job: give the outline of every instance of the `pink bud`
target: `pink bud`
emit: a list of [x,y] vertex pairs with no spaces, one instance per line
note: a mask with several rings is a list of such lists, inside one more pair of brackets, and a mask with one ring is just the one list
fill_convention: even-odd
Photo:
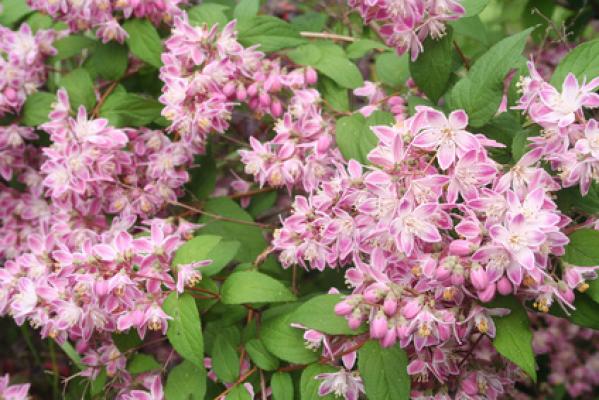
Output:
[[486,271],[479,264],[471,269],[470,274],[470,279],[472,284],[476,289],[480,290],[484,290],[487,286],[489,284],[489,280]]
[[397,334],[396,329],[391,328],[393,329],[388,329],[385,335],[381,341],[381,346],[384,347],[389,347],[396,343],[397,341]]
[[244,101],[247,97],[247,92],[244,86],[240,84],[241,85],[238,85],[236,92],[236,98],[240,101]]
[[360,317],[355,315],[357,313],[353,313],[351,317],[348,320],[348,324],[351,329],[355,329],[354,330],[359,328],[362,322],[361,318]]
[[494,298],[496,290],[496,286],[494,283],[490,283],[484,290],[480,291],[477,293],[480,300],[484,302],[488,302],[492,300]]
[[251,97],[253,97],[257,95],[258,91],[258,84],[256,83],[252,83],[247,89],[247,94]]
[[452,272],[445,267],[446,266],[440,265],[436,270],[435,275],[436,279],[440,281],[443,281],[450,277],[451,273]]
[[470,242],[466,240],[455,240],[450,243],[449,248],[449,253],[453,255],[465,256],[473,252],[473,244]]
[[561,292],[562,295],[567,302],[572,303],[575,299],[575,295],[572,289],[568,288],[567,290]]
[[341,302],[336,304],[334,309],[336,314],[340,316],[343,316],[348,315],[352,312],[354,307],[349,304],[348,302],[344,301]]
[[505,296],[506,295],[512,293],[513,288],[511,283],[507,277],[502,277],[497,283],[497,289],[500,294]]
[[384,301],[383,306],[383,310],[386,315],[391,316],[395,314],[397,310],[397,301],[394,295],[390,294],[388,294]]
[[279,117],[282,113],[283,112],[281,103],[280,102],[278,99],[276,99],[271,103],[271,107],[270,107],[272,115],[275,117]]
[[231,81],[224,85],[223,89],[223,93],[228,97],[234,94],[236,90],[235,86],[235,82]]
[[306,69],[305,76],[307,83],[311,85],[316,83],[318,79],[318,77],[317,72],[312,68],[311,67],[307,67]]
[[370,335],[372,338],[379,339],[385,336],[388,329],[388,324],[387,320],[382,312],[378,312],[376,316],[372,321],[370,325]]
[[259,98],[260,104],[262,107],[267,107],[270,105],[271,101],[271,99],[267,92],[262,92],[259,94]]
[[414,318],[421,308],[421,306],[420,302],[418,298],[415,298],[410,300],[402,307],[401,311],[404,316],[408,319],[410,319]]

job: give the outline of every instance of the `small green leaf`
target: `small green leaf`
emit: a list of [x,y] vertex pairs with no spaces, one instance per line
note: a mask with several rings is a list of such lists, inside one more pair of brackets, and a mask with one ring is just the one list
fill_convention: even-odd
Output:
[[226,335],[220,335],[216,337],[211,353],[212,359],[212,367],[215,373],[220,380],[227,383],[235,382],[239,376],[240,372],[239,356],[236,351],[235,346]]
[[461,5],[465,8],[466,12],[465,17],[470,17],[478,14],[483,11],[485,7],[486,7],[490,0],[462,0]]
[[133,348],[142,344],[142,341],[139,336],[138,332],[134,329],[131,329],[127,332],[113,333],[112,338],[114,343],[120,352],[123,353]]
[[227,394],[226,400],[252,400],[252,397],[244,385],[236,385],[238,386],[234,386],[232,390]]
[[307,42],[307,40],[301,37],[298,30],[294,27],[281,19],[270,16],[258,16],[251,18],[242,20],[238,22],[238,39],[241,44],[245,46],[260,45],[259,49],[266,52],[270,52],[297,46]]
[[94,76],[98,75],[107,80],[116,80],[122,77],[126,70],[128,65],[128,50],[126,46],[114,42],[110,42],[106,44],[98,44],[95,49],[92,55],[86,63],[86,69],[91,72]]
[[260,339],[251,339],[245,344],[245,348],[252,361],[261,369],[267,371],[271,371],[276,370],[279,366],[279,360],[270,353],[266,348]]
[[272,375],[271,379],[270,384],[272,391],[273,400],[294,400],[294,392],[293,381],[289,373],[281,372],[277,372]]
[[56,96],[53,94],[45,92],[37,92],[28,96],[22,110],[22,123],[27,126],[38,126],[48,121],[49,117],[48,116],[52,109],[52,104],[56,101]]
[[69,358],[75,365],[78,369],[83,370],[86,368],[82,362],[81,360],[81,356],[79,354],[67,340],[63,344],[59,344],[60,347]]
[[333,294],[326,294],[315,296],[304,303],[294,311],[291,318],[292,322],[300,324],[308,328],[331,335],[356,335],[364,332],[364,329],[358,329],[354,330],[349,327],[346,319],[335,314],[334,309],[335,305],[341,301],[344,296]]
[[393,51],[385,52],[377,56],[375,60],[375,70],[377,79],[383,83],[391,87],[396,87],[404,85],[409,76],[409,58],[407,55],[399,56]]
[[206,372],[204,368],[200,368],[185,359],[183,362],[172,369],[168,376],[164,392],[166,400],[200,400],[204,399],[206,391]]
[[146,97],[131,93],[127,93],[121,86],[121,89],[112,93],[106,100],[102,106],[100,112],[100,116],[109,120],[110,124],[116,127],[137,127],[149,124],[159,118],[162,106],[159,102],[152,98]]
[[234,18],[238,19],[242,19],[255,17],[258,13],[260,6],[260,0],[240,0],[234,10]]
[[107,373],[105,368],[102,368],[100,372],[97,377],[93,380],[91,382],[90,389],[90,393],[92,397],[93,397],[102,393],[106,390]]
[[239,241],[222,241],[213,248],[207,256],[207,259],[213,260],[211,264],[201,269],[202,274],[206,276],[212,276],[217,274],[223,270],[236,255],[241,245]]
[[60,86],[64,87],[68,93],[71,107],[75,112],[82,104],[88,111],[88,112],[92,110],[96,102],[96,99],[93,82],[88,72],[82,68],[78,68],[63,76],[60,82]]
[[134,355],[132,359],[128,362],[127,369],[131,374],[140,374],[155,370],[160,370],[161,366],[154,358],[153,356],[147,354],[139,353]]
[[325,27],[329,16],[323,13],[313,12],[307,12],[295,17],[291,20],[291,24],[300,31],[321,32]]
[[417,86],[436,104],[448,87],[452,71],[452,56],[453,48],[452,43],[453,37],[451,28],[449,27],[445,36],[441,39],[436,40],[430,37],[423,42],[424,50],[414,62],[410,62],[410,72]]
[[123,24],[123,28],[127,31],[128,37],[126,41],[132,53],[143,61],[157,68],[162,67],[161,56],[163,49],[161,40],[156,29],[149,20],[143,19],[132,19],[127,21]]
[[228,20],[225,11],[229,9],[229,7],[224,5],[212,3],[205,3],[193,7],[188,11],[189,21],[194,25],[201,26],[203,23],[210,27],[217,23],[220,28],[222,28],[227,24]]
[[237,272],[230,275],[224,283],[221,290],[221,301],[225,304],[267,303],[294,301],[296,298],[287,287],[275,279],[269,276],[256,271],[247,271],[243,272]]
[[566,247],[565,255],[561,258],[566,262],[578,266],[599,266],[599,231],[591,229],[578,229],[569,236],[570,242]]
[[93,48],[97,43],[97,42],[85,36],[79,35],[70,35],[60,39],[53,43],[53,47],[57,50],[57,54],[51,58],[54,60],[64,60],[75,56],[80,54],[85,49]]
[[318,392],[321,382],[323,381],[316,379],[316,376],[323,373],[333,373],[339,370],[329,365],[317,364],[310,364],[302,373],[300,383],[300,388],[301,400],[334,400],[335,397],[333,393],[321,397]]
[[386,348],[382,348],[377,340],[369,340],[358,352],[358,367],[364,384],[366,395],[369,400],[402,400],[410,398],[410,389],[411,381],[408,375],[407,370],[408,359],[406,353],[397,345]]
[[168,321],[168,327],[167,336],[171,344],[178,353],[185,359],[193,363],[199,368],[203,368],[204,351],[203,346],[203,341],[200,318],[193,297],[187,293],[180,296],[174,291],[166,299],[163,304],[164,311],[174,319]]
[[556,193],[558,198],[557,203],[561,210],[568,213],[574,210],[579,210],[591,214],[599,214],[599,184],[593,182],[591,185],[587,194],[583,196],[578,186],[562,189]]
[[532,333],[530,327],[530,323],[525,308],[515,297],[498,297],[487,306],[494,308],[508,308],[511,312],[506,316],[493,318],[496,328],[496,334],[493,340],[493,345],[499,353],[517,365],[535,381],[537,380],[535,358],[532,346]]
[[188,264],[208,259],[208,255],[220,242],[222,238],[218,236],[206,235],[195,236],[195,237],[188,241],[178,248],[172,261],[171,265],[176,268],[177,265],[184,264]]
[[378,142],[377,138],[371,130],[370,126],[381,125],[386,125],[394,123],[394,117],[389,113],[377,111],[366,119],[362,114],[358,113],[338,119],[336,126],[336,139],[338,147],[346,160],[354,159],[363,164],[368,164],[367,154],[374,148]]
[[392,51],[389,47],[382,43],[374,40],[368,39],[361,39],[354,42],[347,47],[347,56],[352,59],[356,59],[361,58],[365,55],[372,50],[379,50]]
[[333,110],[340,111],[350,111],[348,89],[343,87],[342,87],[335,82],[331,79],[325,76],[323,76],[318,80],[319,90],[323,98],[326,102]]
[[304,330],[291,327],[291,314],[285,314],[274,317],[268,318],[264,321],[260,330],[260,338],[265,346],[272,354],[281,359],[290,363],[305,364],[313,362],[319,359],[319,354],[306,348],[303,337]]
[[587,82],[599,75],[599,39],[596,39],[582,43],[568,53],[560,62],[554,72],[551,79],[551,84],[557,87],[558,90],[561,90],[561,86],[567,74],[571,72],[576,76],[580,84],[585,78]]

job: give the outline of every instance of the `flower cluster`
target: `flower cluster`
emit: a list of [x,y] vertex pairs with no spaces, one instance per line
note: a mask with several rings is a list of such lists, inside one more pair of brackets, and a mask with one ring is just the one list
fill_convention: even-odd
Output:
[[356,328],[365,321],[370,325],[370,335],[386,346],[399,342],[410,353],[409,371],[416,381],[415,390],[439,388],[443,384],[453,384],[470,396],[468,378],[475,386],[481,379],[500,393],[503,384],[497,374],[510,381],[511,369],[495,370],[491,361],[487,372],[474,367],[480,360],[457,367],[457,355],[469,347],[473,336],[483,334],[492,338],[496,334],[492,315],[506,315],[507,309],[488,309],[479,304],[493,299],[497,293],[504,295],[513,293],[532,300],[540,311],[547,311],[555,301],[564,307],[572,307],[573,289],[584,284],[584,279],[594,275],[594,268],[568,267],[561,279],[556,275],[551,256],[562,254],[569,239],[560,231],[569,221],[556,207],[550,193],[560,187],[538,163],[538,149],[527,153],[515,167],[506,173],[488,155],[488,148],[501,146],[484,136],[467,132],[468,117],[463,111],[454,111],[448,116],[429,107],[418,107],[415,115],[407,119],[400,117],[395,125],[373,127],[380,143],[367,156],[373,166],[366,171],[354,160],[338,168],[336,175],[307,196],[297,196],[292,214],[275,233],[273,244],[284,266],[295,264],[318,270],[354,265],[346,271],[346,280],[355,291],[336,307],[337,314],[346,316],[350,326]]
[[0,117],[8,113],[18,113],[24,103],[27,96],[35,92],[46,81],[47,69],[44,63],[47,57],[56,54],[56,50],[52,47],[52,43],[61,35],[57,31],[51,30],[40,30],[33,34],[30,26],[24,23],[20,27],[18,31],[14,31],[0,25]]
[[185,4],[187,0],[92,0],[88,1],[68,0],[57,1],[41,0],[27,0],[28,5],[33,9],[38,10],[67,23],[71,31],[75,32],[91,29],[96,29],[96,34],[104,43],[114,40],[122,42],[127,38],[128,34],[120,24],[118,20],[133,18],[147,18],[157,25],[163,22],[170,24],[175,16],[180,15],[183,11],[179,8],[179,4]]
[[90,119],[84,107],[80,106],[75,119],[69,115],[71,110],[67,93],[62,90],[58,92],[58,100],[50,116],[50,121],[41,127],[50,134],[52,145],[43,149],[46,158],[40,169],[45,176],[43,183],[47,195],[57,204],[72,208],[93,199],[98,211],[114,214],[148,216],[156,214],[180,195],[181,186],[190,179],[185,168],[192,161],[192,152],[181,141],[173,142],[163,132],[146,129],[116,129],[110,126],[105,118]]
[[599,107],[599,94],[594,92],[599,86],[599,77],[594,78],[588,83],[579,83],[574,75],[570,73],[565,77],[561,92],[542,78],[531,61],[528,65],[530,76],[523,78],[520,84],[522,95],[516,108],[525,111],[530,119],[541,127],[540,136],[531,137],[532,147],[538,151],[538,157],[542,157],[550,162],[552,169],[559,171],[562,186],[567,187],[579,184],[581,193],[586,194],[592,182],[599,179],[599,121],[592,118],[587,119],[584,111]]
[[314,70],[301,68],[287,71],[278,59],[269,59],[254,47],[245,48],[236,40],[235,21],[230,22],[220,32],[216,25],[210,28],[203,26],[192,26],[185,15],[175,18],[172,34],[165,43],[167,51],[162,56],[164,65],[161,69],[160,76],[165,83],[160,101],[165,105],[162,114],[171,121],[170,130],[179,134],[184,142],[196,152],[203,152],[207,135],[212,132],[224,133],[228,129],[233,107],[239,102],[247,104],[250,109],[260,114],[270,114],[277,118],[283,111],[283,89],[300,89],[315,82],[317,77]]
[[8,400],[25,400],[29,398],[28,394],[29,390],[30,384],[20,384],[10,385],[9,383],[10,377],[7,373],[0,378],[0,398]]
[[465,10],[458,0],[348,0],[348,4],[359,12],[366,23],[382,23],[379,32],[388,45],[395,48],[400,55],[409,52],[414,61],[423,50],[422,42],[429,36],[436,40],[445,34],[445,22],[457,19],[464,15]]

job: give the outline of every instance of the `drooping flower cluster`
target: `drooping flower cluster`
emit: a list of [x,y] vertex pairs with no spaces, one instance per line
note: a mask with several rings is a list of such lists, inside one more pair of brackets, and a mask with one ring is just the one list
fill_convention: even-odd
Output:
[[287,71],[278,59],[269,59],[254,47],[245,48],[236,40],[235,21],[230,22],[219,32],[218,27],[192,26],[185,15],[175,19],[172,35],[165,43],[167,51],[162,56],[164,65],[161,69],[160,76],[165,83],[160,101],[165,105],[162,114],[172,122],[170,130],[179,134],[184,142],[196,152],[203,152],[207,135],[212,132],[224,133],[228,129],[233,107],[239,102],[247,104],[250,109],[260,114],[270,114],[277,117],[283,113],[283,89],[291,90],[303,88],[316,81],[316,72],[310,68],[301,68]]
[[57,31],[51,30],[40,30],[33,34],[30,26],[24,23],[20,27],[18,31],[13,31],[6,27],[0,26],[0,117],[8,113],[18,113],[24,103],[27,96],[35,92],[46,80],[47,68],[44,63],[47,57],[56,54],[56,50],[52,47],[52,43],[61,35]]
[[423,50],[422,42],[429,36],[436,40],[445,34],[445,25],[448,21],[455,20],[464,15],[465,11],[460,0],[348,0],[348,4],[359,12],[366,23],[382,23],[379,32],[388,45],[395,48],[400,55],[409,52],[414,61]]
[[540,136],[531,137],[532,147],[539,152],[538,156],[550,162],[552,169],[557,170],[561,179],[561,183],[565,188],[579,184],[581,193],[586,194],[592,182],[599,180],[599,121],[593,118],[588,118],[584,111],[599,107],[599,94],[594,92],[599,86],[599,76],[588,82],[579,82],[573,74],[569,73],[564,79],[561,92],[542,78],[531,61],[528,65],[530,76],[524,78],[520,83],[522,95],[516,108],[525,111],[530,119],[541,127]]
[[7,400],[25,400],[29,398],[28,394],[29,390],[30,384],[20,384],[10,385],[9,383],[10,377],[7,373],[0,378],[0,398]]
[[[367,155],[373,166],[366,171],[355,161],[350,160],[346,167],[339,166],[335,177],[322,183],[320,188],[307,196],[296,196],[293,213],[274,234],[273,246],[281,252],[280,259],[284,266],[295,264],[318,270],[354,265],[346,271],[347,282],[355,291],[335,308],[355,328],[367,321],[371,336],[387,347],[397,342],[410,353],[409,371],[417,383],[414,389],[439,389],[444,385],[455,385],[449,389],[471,395],[468,380],[472,379],[473,388],[492,387],[500,394],[505,382],[513,382],[511,367],[496,370],[495,363],[488,362],[488,371],[474,368],[478,361],[457,366],[458,354],[468,349],[474,335],[483,334],[491,338],[496,334],[492,315],[506,315],[507,309],[488,309],[478,304],[493,299],[497,293],[504,295],[514,293],[532,300],[540,311],[547,311],[555,301],[563,307],[572,307],[573,290],[594,274],[594,268],[568,267],[561,279],[557,275],[550,255],[561,255],[569,239],[560,231],[569,221],[556,207],[550,193],[560,187],[539,164],[534,150],[526,154],[518,165],[506,174],[488,155],[487,148],[500,145],[484,136],[465,131],[469,119],[463,111],[454,111],[448,117],[430,107],[418,107],[415,115],[405,120],[400,116],[396,125],[373,127],[380,143]],[[490,349],[485,356],[489,361],[495,357]],[[487,383],[476,386],[481,380]]]
[[50,116],[51,120],[41,127],[50,134],[52,145],[43,150],[46,158],[40,169],[45,176],[43,183],[47,195],[56,203],[71,208],[92,199],[99,211],[113,214],[149,216],[156,214],[181,194],[181,186],[190,179],[185,168],[192,159],[191,150],[180,141],[173,142],[163,132],[146,129],[116,129],[111,127],[106,119],[89,117],[84,107],[80,106],[76,118],[69,116],[71,110],[67,93],[61,90],[58,94],[58,100]]
[[28,5],[33,9],[41,11],[51,16],[55,19],[66,22],[72,32],[84,31],[90,29],[96,29],[96,34],[104,43],[114,40],[122,42],[126,39],[128,35],[119,22],[123,19],[136,18],[147,18],[157,25],[163,22],[170,24],[174,17],[183,13],[179,6],[188,2],[184,0],[90,0],[86,1],[72,0],[51,1],[47,0],[27,0]]

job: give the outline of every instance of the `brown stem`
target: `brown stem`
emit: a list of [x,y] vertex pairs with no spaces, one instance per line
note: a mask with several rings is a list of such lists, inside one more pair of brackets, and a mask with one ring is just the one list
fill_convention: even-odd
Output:
[[357,38],[355,38],[348,36],[329,33],[323,32],[307,32],[303,31],[299,33],[302,37],[311,38],[326,39],[343,41],[350,42],[355,42]]
[[454,47],[456,50],[462,61],[462,62],[467,70],[471,69],[470,68],[470,63],[467,57],[466,57],[461,49],[455,40],[453,42]]
[[108,97],[116,88],[120,81],[121,80],[116,80],[110,85],[102,95],[100,99],[94,108],[91,114],[94,118],[98,116],[101,108]]
[[254,367],[241,376],[236,382],[224,391],[223,392],[216,396],[214,400],[223,400],[225,399],[227,394],[237,386],[242,383],[255,372],[256,372],[257,368],[258,367]]
[[227,197],[231,199],[237,199],[254,196],[259,194],[271,192],[276,190],[276,188],[272,187],[264,187],[266,188],[254,189],[256,190],[251,190],[244,192],[240,192],[229,195]]
[[274,230],[275,228],[274,226],[267,224],[260,223],[252,221],[248,221],[231,218],[216,214],[196,208],[178,201],[171,201],[170,204],[181,207],[194,212],[198,214],[205,215],[215,219],[227,222],[231,222],[246,225],[255,226],[259,227],[263,229],[269,229]]

